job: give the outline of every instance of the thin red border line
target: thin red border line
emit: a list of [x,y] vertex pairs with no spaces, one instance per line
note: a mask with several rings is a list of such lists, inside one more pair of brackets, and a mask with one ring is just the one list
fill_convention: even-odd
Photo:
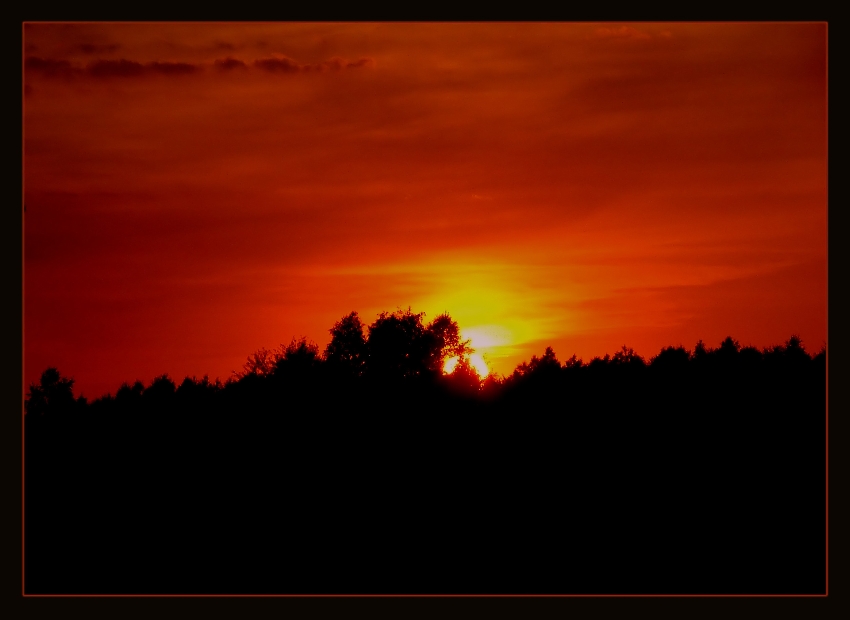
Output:
[[138,594],[99,594],[95,595],[77,594],[53,594],[31,595],[26,598],[826,598],[827,594],[634,594],[611,594],[607,595],[585,594],[326,594],[322,595],[306,594],[270,594],[256,595],[234,594],[180,594],[174,595]]
[[449,24],[466,25],[513,24],[546,25],[554,23],[563,25],[634,24],[660,25],[664,24],[685,25],[773,25],[828,24],[828,20],[797,20],[793,21],[775,20],[726,21],[662,20],[619,20],[571,21],[555,22],[551,20],[533,21],[514,20],[500,21],[483,21],[469,20],[447,21],[385,20],[361,20],[357,21],[319,20],[263,21],[216,20],[198,21],[165,20],[155,21],[127,21],[117,20],[113,21],[59,20],[32,20],[23,22],[23,24],[43,24],[124,25],[239,25],[322,24],[333,25],[394,24],[427,25],[436,26]]
[[22,23],[21,30],[21,77],[22,113],[21,117],[22,127],[21,158],[22,167],[21,188],[22,232],[21,230],[22,252],[21,290],[22,296],[21,306],[22,330],[22,360],[21,365],[22,379],[21,424],[21,557],[21,578],[22,596],[26,596],[25,581],[25,501],[25,474],[24,470],[25,454],[25,435],[24,431],[25,419],[25,395],[26,387],[24,334],[25,328],[25,237],[25,132],[24,115],[25,101],[25,23]]
[[[826,312],[826,334],[828,343],[829,323],[828,318],[829,314],[828,305],[829,291],[828,266],[829,228],[828,224],[829,216],[829,205],[828,188],[829,170],[828,166],[829,160],[828,142],[829,144],[828,123],[828,77],[829,73],[828,66],[828,22],[824,22],[825,32],[825,66],[826,70],[825,83],[825,158],[826,162],[825,181],[827,206],[826,211],[826,249],[827,253],[826,268],[827,299]],[[829,346],[827,346],[825,365],[826,369],[826,383],[825,387],[826,393],[825,456],[826,487],[825,510],[826,517],[825,524],[826,533],[825,540],[825,561],[826,565],[825,584],[825,590],[827,597],[829,590],[829,429],[828,381],[829,373]]]

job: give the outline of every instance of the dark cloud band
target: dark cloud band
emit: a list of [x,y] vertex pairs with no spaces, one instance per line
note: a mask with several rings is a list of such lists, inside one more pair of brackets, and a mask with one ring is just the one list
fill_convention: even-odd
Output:
[[[25,60],[25,71],[52,77],[64,77],[87,76],[98,78],[129,78],[155,74],[175,76],[195,74],[203,69],[202,65],[180,62],[168,62],[154,61],[145,63],[124,59],[97,59],[81,67],[73,66],[69,61],[45,58],[29,55]],[[374,59],[365,57],[353,61],[337,57],[318,63],[301,63],[283,56],[273,56],[254,60],[252,64],[257,69],[271,73],[331,72],[374,65]],[[215,59],[213,66],[220,71],[230,71],[236,69],[248,69],[249,65],[244,61],[231,57]]]
[[48,59],[32,56],[25,58],[24,68],[26,72],[31,72],[52,77],[73,77],[83,75],[98,78],[113,78],[138,77],[151,74],[174,75],[185,75],[194,73],[200,70],[200,66],[188,63],[178,62],[161,62],[157,61],[144,63],[123,59],[111,60],[96,60],[86,65],[82,68],[73,66],[69,61],[63,60]]
[[361,58],[355,61],[352,61],[337,57],[334,57],[320,63],[299,63],[285,56],[273,56],[255,60],[253,64],[258,68],[270,72],[278,72],[282,73],[339,71],[344,69],[355,68],[374,65],[374,59],[370,58]]

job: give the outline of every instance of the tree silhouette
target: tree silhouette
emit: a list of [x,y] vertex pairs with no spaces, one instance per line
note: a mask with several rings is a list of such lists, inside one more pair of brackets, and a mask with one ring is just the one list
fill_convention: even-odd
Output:
[[[475,394],[482,390],[482,379],[471,364],[466,356],[461,356],[451,373],[444,379],[451,390],[457,393],[465,395],[470,395]],[[487,385],[489,390],[493,389],[491,385]]]
[[584,366],[584,363],[582,359],[577,357],[575,353],[563,363],[563,368],[580,368]]
[[441,344],[437,342],[435,335],[424,327],[422,320],[424,313],[412,313],[409,308],[391,313],[382,312],[370,327],[367,342],[367,372],[373,376],[385,379],[397,379],[423,376],[430,373],[433,362],[435,349]]
[[741,368],[752,370],[760,367],[762,360],[762,353],[756,348],[751,346],[747,346],[741,348],[738,352],[738,361]]
[[531,372],[541,371],[544,372],[549,372],[560,369],[561,366],[553,349],[547,346],[542,357],[533,356],[529,365]]
[[713,353],[724,365],[729,365],[736,361],[741,347],[738,341],[733,339],[731,336],[727,336],[727,338],[722,341],[719,348],[713,351]]
[[558,375],[561,369],[561,365],[554,351],[551,347],[546,347],[542,357],[535,356],[534,354],[529,362],[523,362],[517,366],[510,377],[510,382],[516,383],[524,379],[532,378],[535,380],[545,378],[548,382]]
[[623,365],[633,367],[641,367],[645,366],[645,362],[643,358],[635,353],[633,349],[624,345],[623,345],[620,351],[616,352],[610,362],[615,365]]
[[595,356],[592,358],[588,364],[588,367],[592,369],[600,369],[604,368],[608,366],[611,360],[610,356],[607,352],[603,357]]
[[681,345],[677,347],[669,346],[662,349],[659,354],[651,358],[650,362],[650,366],[655,369],[673,370],[674,369],[680,370],[686,368],[691,357],[691,353]]
[[282,347],[277,349],[271,349],[261,348],[249,355],[241,371],[233,371],[233,376],[238,379],[243,378],[248,375],[254,375],[262,377],[269,376],[274,370],[278,361],[282,358],[283,354]]
[[176,396],[185,403],[190,405],[197,402],[208,404],[211,402],[211,396],[225,387],[218,378],[215,382],[211,382],[208,375],[204,375],[200,381],[193,377],[185,377],[182,383],[177,387]]
[[62,377],[57,369],[49,366],[42,374],[38,386],[34,383],[30,385],[28,398],[25,403],[25,412],[37,415],[50,414],[72,410],[75,403],[73,392],[74,379]]
[[[629,346],[586,364],[575,355],[562,364],[551,347],[519,364],[507,381],[476,374],[456,322],[445,312],[428,325],[409,309],[381,313],[367,331],[355,311],[335,323],[325,353],[305,337],[252,355],[241,379],[225,383],[186,377],[178,385],[164,374],[145,387],[140,380],[90,404],[73,400],[73,382],[51,367],[30,387],[25,416],[26,593],[301,594],[390,593],[610,593],[641,592],[822,593],[825,558],[825,348],[812,359],[798,336],[762,351],[726,337],[718,349],[665,347],[647,363]],[[388,559],[376,571],[363,571],[358,560],[366,554]],[[442,373],[446,357],[458,357],[453,374]],[[564,569],[553,576],[549,566],[560,557]],[[438,572],[426,559],[446,558]]]
[[448,313],[443,313],[435,318],[428,327],[427,331],[433,338],[431,357],[428,364],[430,369],[437,373],[441,372],[446,360],[455,357],[461,361],[465,361],[468,367],[468,355],[474,351],[469,346],[470,340],[461,341],[459,327],[456,321],[452,320]]
[[274,374],[305,376],[316,370],[323,361],[317,345],[305,337],[297,338],[293,337],[288,345],[284,348],[282,353],[276,361]]
[[363,331],[364,326],[357,312],[353,311],[335,323],[330,330],[331,340],[327,346],[324,353],[325,360],[330,364],[332,368],[341,370],[354,376],[360,376],[363,371],[366,359],[366,338]]
[[812,360],[806,351],[802,341],[799,336],[793,335],[785,343],[784,354],[788,363],[792,365],[804,365]]
[[142,382],[137,380],[132,386],[125,382],[120,387],[116,392],[115,401],[117,406],[127,411],[136,411],[143,405],[142,396],[145,390],[145,387]]
[[710,363],[711,356],[714,350],[706,345],[701,338],[696,344],[691,357],[691,361],[695,363],[699,367],[704,367]]
[[166,374],[157,377],[152,381],[151,385],[146,388],[142,394],[142,399],[147,402],[152,406],[159,407],[170,404],[176,392],[176,386],[172,379]]

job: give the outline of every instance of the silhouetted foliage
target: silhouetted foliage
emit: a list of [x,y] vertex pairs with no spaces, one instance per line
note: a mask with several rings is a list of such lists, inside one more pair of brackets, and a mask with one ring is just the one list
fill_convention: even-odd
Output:
[[175,394],[176,390],[176,385],[167,374],[157,377],[152,381],[151,385],[144,389],[141,397],[155,406],[169,403]]
[[275,372],[295,372],[303,374],[308,372],[318,367],[322,360],[318,347],[315,343],[309,341],[304,337],[297,339],[293,337],[291,341],[285,348],[281,357],[277,360]]
[[441,372],[445,361],[456,356],[463,365],[459,372],[464,373],[472,372],[477,375],[468,363],[468,355],[473,352],[469,344],[469,340],[461,341],[458,323],[453,321],[448,313],[443,313],[435,318],[428,327],[427,332],[434,338],[431,350],[431,358],[428,365],[430,370],[437,373]]
[[[27,593],[708,593],[823,593],[825,558],[825,347],[812,358],[797,336],[763,351],[726,337],[714,350],[700,340],[692,353],[680,345],[665,347],[647,362],[630,347],[584,362],[574,354],[562,364],[551,347],[517,366],[508,378],[477,375],[457,325],[446,312],[429,324],[409,309],[380,314],[367,331],[355,311],[336,322],[324,354],[306,337],[252,355],[240,374],[225,383],[185,376],[178,385],[167,375],[120,386],[115,395],[88,402],[73,397],[73,382],[50,367],[28,391],[25,421],[25,586]],[[442,369],[451,357],[459,358],[451,374]]]
[[331,334],[331,342],[327,345],[324,355],[326,361],[334,367],[354,376],[362,375],[366,359],[366,338],[364,334],[363,325],[357,312],[352,312],[341,319],[329,330]]
[[141,381],[137,381],[131,386],[125,382],[118,390],[116,394],[116,400],[120,402],[133,403],[141,402],[142,395],[145,389],[143,384]]
[[[482,390],[482,381],[477,372],[471,365],[467,357],[461,353],[458,361],[451,373],[445,379],[447,386],[455,393],[468,396],[475,394]],[[495,381],[494,377],[491,381]]]
[[260,348],[249,356],[241,372],[234,371],[233,374],[236,378],[240,379],[248,375],[269,376],[274,370],[278,361],[282,358],[284,352],[279,349],[272,349]]
[[37,415],[66,413],[72,411],[76,403],[73,394],[73,388],[74,380],[62,377],[56,368],[51,367],[45,370],[42,374],[38,385],[34,384],[30,385],[28,397],[25,403],[26,412]]
[[612,365],[622,366],[626,366],[634,368],[641,368],[646,365],[644,359],[640,356],[636,354],[632,348],[623,345],[621,350],[615,353],[611,361]]
[[687,367],[691,357],[690,352],[680,345],[677,347],[665,347],[654,357],[650,361],[650,366],[655,369],[672,370],[681,370]]
[[524,362],[517,366],[512,374],[511,379],[515,381],[527,377],[536,376],[551,375],[561,368],[560,364],[555,353],[551,347],[546,347],[542,357],[533,356],[529,362]]
[[709,355],[713,350],[707,347],[704,342],[700,339],[697,343],[694,349],[693,354],[693,360],[699,363],[704,363],[707,359]]
[[584,364],[583,360],[579,358],[574,354],[568,359],[564,362],[563,367],[568,369],[573,368],[581,368]]
[[604,368],[609,365],[610,361],[610,357],[607,352],[602,358],[595,356],[592,358],[588,364],[588,367],[594,370]]
[[432,332],[427,331],[422,322],[425,313],[414,314],[409,308],[391,313],[383,312],[369,328],[367,343],[367,371],[370,375],[384,379],[391,379],[420,377],[431,371],[436,350],[441,344]]
[[785,342],[784,354],[788,363],[797,366],[801,366],[805,365],[811,361],[811,358],[806,351],[801,339],[796,335],[792,335],[789,340]]

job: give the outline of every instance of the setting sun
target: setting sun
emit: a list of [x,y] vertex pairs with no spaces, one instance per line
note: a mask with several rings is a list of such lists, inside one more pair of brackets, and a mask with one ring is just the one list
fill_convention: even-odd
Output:
[[[478,375],[482,379],[487,377],[490,371],[486,362],[481,354],[475,352],[470,355],[468,359],[470,366]],[[446,374],[452,374],[457,367],[460,360],[457,356],[449,358],[445,361],[443,369]]]
[[484,359],[481,354],[477,353],[472,353],[469,358],[470,364],[477,373],[481,378],[485,378],[489,374],[489,370],[487,365]]

